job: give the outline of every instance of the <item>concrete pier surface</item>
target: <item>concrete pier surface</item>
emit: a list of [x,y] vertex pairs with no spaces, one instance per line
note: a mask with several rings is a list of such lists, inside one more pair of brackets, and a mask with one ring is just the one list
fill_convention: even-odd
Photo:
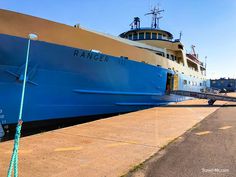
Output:
[[[218,109],[226,102],[217,101],[213,107],[209,107],[206,100],[190,100],[175,104],[174,103],[166,107],[159,107],[112,117],[74,126],[43,133],[21,138],[19,154],[19,176],[26,177],[63,177],[65,176],[76,177],[80,176],[85,177],[117,177],[125,174],[136,165],[140,164],[170,142],[180,136],[199,122]],[[0,143],[0,177],[6,176],[13,146],[13,141]]]
[[164,149],[160,151],[142,164],[142,166],[134,171],[129,173],[126,177],[217,177],[236,177],[236,121],[235,117],[236,111],[236,104],[230,104],[222,107],[202,121],[193,129],[180,137]]

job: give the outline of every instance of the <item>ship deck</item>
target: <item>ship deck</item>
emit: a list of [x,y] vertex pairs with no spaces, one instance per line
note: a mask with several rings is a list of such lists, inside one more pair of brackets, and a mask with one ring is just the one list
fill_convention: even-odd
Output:
[[[166,107],[159,107],[112,117],[78,125],[43,133],[21,138],[19,154],[19,176],[30,177],[55,176],[59,177],[70,176],[98,177],[105,176],[120,176],[125,174],[130,170],[147,159],[172,141],[179,137],[209,115],[221,107],[221,106],[227,102],[219,101],[213,106],[209,107],[206,100],[200,100],[196,99],[173,104]],[[0,159],[1,171],[0,176],[6,176],[13,146],[13,140],[0,143]]]

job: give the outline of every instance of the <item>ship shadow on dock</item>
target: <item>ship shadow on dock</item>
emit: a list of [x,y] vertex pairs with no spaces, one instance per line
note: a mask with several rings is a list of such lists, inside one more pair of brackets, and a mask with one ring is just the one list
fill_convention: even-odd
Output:
[[236,107],[236,104],[222,104],[224,105],[220,104],[216,105],[200,104],[202,105],[197,104],[193,104],[189,105],[188,103],[188,105],[184,104],[180,105],[178,104],[174,105],[176,104],[173,104],[169,105],[163,105],[159,107],[168,107],[172,108],[170,107],[177,108],[182,108],[187,107],[192,108],[196,107],[194,108],[203,108],[218,107]]
[[[104,119],[119,115],[124,114],[126,113],[115,113],[113,114],[108,114],[91,116],[77,117],[71,118],[55,119],[44,121],[39,121],[29,122],[23,123],[22,131],[21,136],[24,137],[50,131],[58,129],[72,126],[76,125],[90,122],[95,121],[100,119]],[[6,141],[13,140],[15,135],[16,124],[10,124],[5,136],[1,139],[0,138],[0,143]]]
[[[39,121],[29,122],[23,123],[22,134],[21,136],[24,137],[34,135],[40,133],[51,131],[58,129],[72,126],[90,122],[95,121],[101,119],[106,119],[115,116],[128,113],[128,112],[124,113],[118,113],[101,115],[89,116],[79,117],[69,118],[59,119],[55,119],[44,121]],[[229,104],[218,104],[209,106],[208,104],[171,104],[158,106],[158,107],[179,108],[200,108],[221,107],[236,107],[236,104],[232,104],[228,103]],[[0,139],[0,143],[6,141],[13,140],[15,135],[16,124],[11,124],[10,126],[9,124],[9,128],[4,137],[4,138]]]

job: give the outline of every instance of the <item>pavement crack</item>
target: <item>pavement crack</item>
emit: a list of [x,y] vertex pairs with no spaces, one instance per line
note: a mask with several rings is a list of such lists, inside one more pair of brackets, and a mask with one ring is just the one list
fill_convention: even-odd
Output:
[[160,148],[159,146],[151,145],[140,143],[139,143],[132,141],[118,140],[106,138],[104,138],[93,136],[83,135],[77,134],[73,134],[65,133],[55,132],[59,134],[64,134],[72,136],[77,136],[89,138],[95,139],[108,141],[113,142],[125,143],[130,144],[142,146],[156,148]]

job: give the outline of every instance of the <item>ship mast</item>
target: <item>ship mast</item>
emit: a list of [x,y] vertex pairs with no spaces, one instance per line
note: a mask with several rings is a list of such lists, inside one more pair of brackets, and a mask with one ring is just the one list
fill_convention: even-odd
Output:
[[179,41],[181,41],[183,34],[182,30],[181,32],[180,30],[179,37]]
[[160,10],[159,5],[158,6],[156,9],[156,5],[153,9],[152,8],[150,12],[145,14],[146,15],[152,15],[152,21],[151,28],[158,29],[159,29],[159,20],[163,17],[159,15],[161,15],[161,11],[162,12],[165,10]]
[[195,47],[197,47],[195,45],[191,45],[193,56],[197,57],[197,55],[195,51]]

